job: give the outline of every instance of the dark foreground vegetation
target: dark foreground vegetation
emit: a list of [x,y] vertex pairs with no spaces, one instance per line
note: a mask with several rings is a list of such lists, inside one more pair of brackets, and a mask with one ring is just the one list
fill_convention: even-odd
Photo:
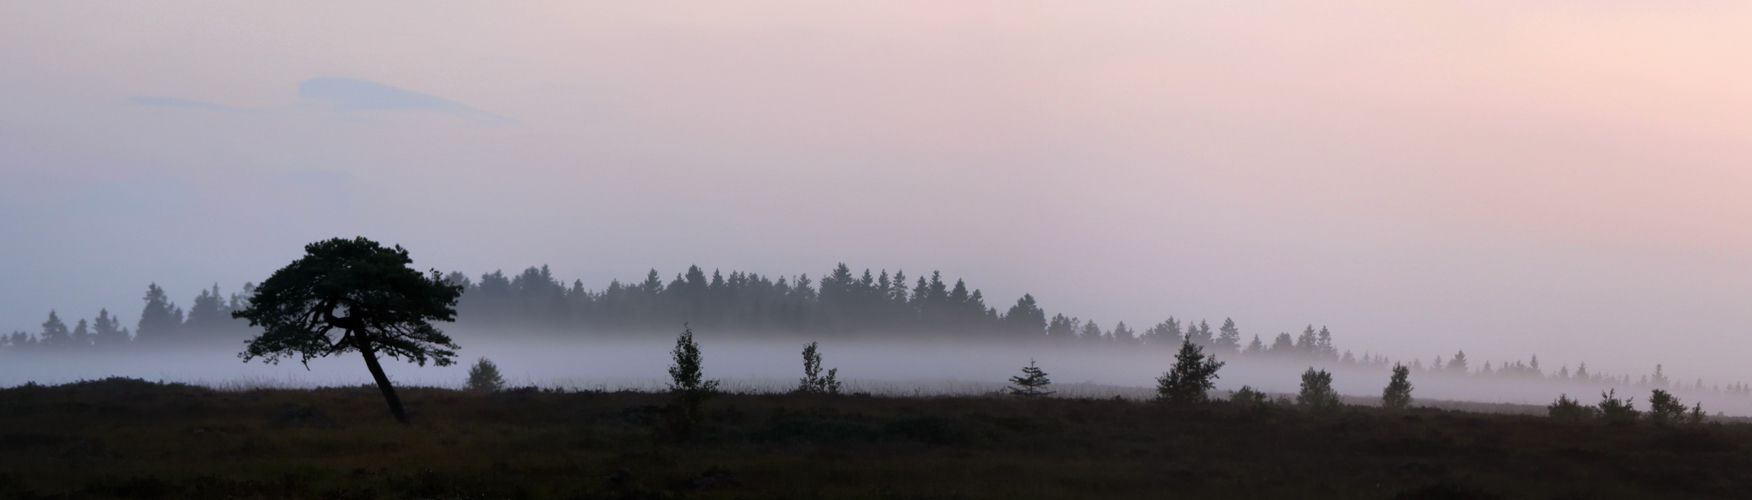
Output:
[[185,385],[111,379],[49,387],[30,385],[0,390],[0,498],[1054,498],[1743,498],[1752,487],[1752,426],[1737,424],[1664,426],[1414,409],[1394,411],[1348,406],[1328,411],[1218,402],[1185,406],[1118,400],[1001,397],[897,398],[816,394],[716,395],[688,436],[679,438],[665,413],[671,393],[554,392],[534,389],[476,392],[423,388],[403,389],[411,426],[385,418],[382,398],[374,387],[226,392]]

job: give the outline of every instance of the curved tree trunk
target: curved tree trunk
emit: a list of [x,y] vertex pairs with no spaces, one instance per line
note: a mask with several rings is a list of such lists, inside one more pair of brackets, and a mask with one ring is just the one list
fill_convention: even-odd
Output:
[[368,341],[359,341],[358,347],[370,371],[387,402],[391,412],[398,422],[404,424],[408,423],[409,419],[393,387],[380,365],[374,350]]

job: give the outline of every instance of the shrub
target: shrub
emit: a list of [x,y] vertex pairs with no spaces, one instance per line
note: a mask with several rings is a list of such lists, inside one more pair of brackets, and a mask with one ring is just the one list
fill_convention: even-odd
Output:
[[1203,347],[1194,344],[1189,340],[1183,340],[1182,346],[1176,356],[1176,361],[1169,371],[1158,379],[1157,395],[1159,400],[1176,403],[1195,403],[1207,401],[1206,391],[1214,387],[1214,380],[1218,378],[1217,371],[1225,364],[1203,354]]
[[1031,359],[1030,364],[1022,369],[1022,375],[1010,377],[1011,386],[1007,389],[1010,395],[1019,397],[1028,398],[1042,397],[1052,395],[1055,391],[1044,390],[1051,383],[1047,373],[1037,367],[1035,361]]
[[828,370],[825,376],[822,375],[821,366],[821,359],[816,342],[812,342],[806,345],[802,353],[804,364],[805,377],[800,380],[800,384],[796,392],[808,394],[819,394],[838,395],[842,387],[841,383],[836,380],[837,368]]
[[1618,425],[1626,425],[1634,423],[1640,414],[1633,406],[1633,400],[1629,398],[1620,399],[1615,398],[1615,389],[1602,393],[1602,400],[1597,406],[1601,416],[1607,423]]
[[1687,409],[1677,397],[1661,389],[1653,389],[1649,401],[1650,409],[1644,416],[1648,421],[1656,425],[1664,426],[1671,423],[1680,423],[1684,419]]
[[1581,405],[1577,400],[1569,398],[1564,394],[1553,403],[1547,406],[1549,418],[1558,420],[1576,422],[1592,419],[1597,415],[1597,410],[1591,407]]
[[1389,384],[1384,388],[1382,402],[1383,407],[1389,409],[1403,409],[1409,406],[1411,402],[1411,393],[1413,386],[1408,380],[1409,368],[1401,364],[1396,364],[1393,368]]
[[1266,394],[1262,392],[1258,391],[1245,384],[1240,390],[1231,392],[1229,402],[1255,408],[1268,406],[1270,402]]
[[1690,425],[1701,425],[1705,420],[1705,415],[1701,407],[1701,403],[1696,403],[1689,413],[1687,414],[1686,423]]
[[1337,393],[1331,386],[1332,377],[1330,373],[1324,370],[1316,370],[1311,367],[1302,375],[1300,391],[1296,399],[1296,404],[1317,410],[1327,410],[1339,408],[1342,403]]
[[494,392],[503,388],[505,383],[497,366],[486,357],[482,357],[469,369],[466,390],[481,392]]

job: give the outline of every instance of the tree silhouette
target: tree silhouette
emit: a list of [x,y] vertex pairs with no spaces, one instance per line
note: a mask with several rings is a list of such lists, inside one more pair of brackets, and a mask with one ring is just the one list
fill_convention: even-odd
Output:
[[1677,397],[1662,389],[1654,389],[1649,398],[1649,409],[1645,416],[1652,424],[1663,426],[1674,423],[1678,423],[1682,421],[1687,408]]
[[838,395],[842,387],[841,383],[837,381],[837,368],[829,369],[823,377],[821,363],[822,356],[819,354],[817,341],[807,344],[802,352],[805,376],[801,380],[796,392],[810,394],[817,394]]
[[1296,399],[1296,404],[1319,410],[1328,410],[1337,408],[1342,405],[1339,396],[1331,386],[1332,378],[1330,373],[1325,370],[1316,370],[1311,367],[1302,375],[1299,394]]
[[497,365],[485,357],[481,357],[469,370],[466,386],[467,390],[478,392],[493,392],[502,389],[505,383]]
[[390,249],[363,237],[351,239],[336,238],[306,245],[306,255],[274,273],[256,289],[246,308],[232,313],[234,317],[247,319],[252,327],[262,327],[264,332],[248,341],[246,350],[239,355],[245,362],[258,357],[271,364],[295,356],[308,368],[309,359],[358,350],[398,422],[406,423],[409,419],[379,361],[379,354],[424,365],[430,360],[437,366],[451,365],[457,346],[430,321],[453,321],[460,288],[448,282],[434,269],[428,277],[411,268],[407,251],[398,245]]
[[1635,422],[1641,413],[1633,408],[1633,398],[1628,397],[1621,399],[1616,397],[1614,389],[1602,393],[1602,400],[1597,406],[1599,413],[1606,422],[1615,425],[1627,425]]
[[1569,398],[1567,394],[1563,394],[1553,403],[1547,406],[1549,417],[1556,420],[1578,422],[1594,418],[1599,412],[1594,408],[1581,405],[1577,400]]
[[669,390],[676,401],[670,408],[672,430],[682,437],[689,436],[697,425],[704,418],[703,409],[704,403],[716,393],[720,384],[719,380],[708,380],[703,378],[703,358],[700,348],[694,340],[691,328],[684,326],[684,332],[679,336],[672,352],[672,363],[668,370],[671,380]]
[[1467,358],[1463,350],[1459,350],[1452,360],[1445,366],[1448,371],[1464,375],[1468,372]]
[[1241,333],[1231,317],[1225,319],[1214,342],[1214,346],[1218,351],[1231,353],[1239,350],[1241,346]]
[[1412,384],[1408,381],[1409,369],[1402,364],[1396,364],[1393,368],[1389,384],[1384,389],[1382,401],[1384,408],[1393,409],[1403,409],[1409,406],[1411,399]]
[[135,332],[137,341],[156,342],[163,342],[174,340],[183,322],[183,312],[169,300],[163,289],[152,282],[144,299],[146,303],[136,326]]
[[60,319],[55,311],[51,310],[47,321],[41,325],[42,331],[39,336],[41,345],[53,347],[67,347],[73,344],[73,338],[64,322]]
[[94,321],[93,326],[93,343],[100,346],[119,345],[129,341],[129,336],[126,328],[120,326],[119,321],[111,316],[106,309],[102,309]]
[[1052,395],[1055,391],[1045,390],[1051,383],[1047,373],[1037,367],[1035,361],[1031,359],[1030,364],[1022,369],[1022,375],[1010,377],[1011,386],[1007,389],[1010,395],[1019,397],[1028,398],[1042,397]]
[[1174,364],[1168,372],[1158,379],[1157,393],[1159,399],[1174,403],[1197,403],[1206,401],[1208,390],[1214,387],[1214,380],[1218,378],[1217,372],[1225,363],[1203,354],[1203,347],[1193,343],[1190,339],[1184,339]]

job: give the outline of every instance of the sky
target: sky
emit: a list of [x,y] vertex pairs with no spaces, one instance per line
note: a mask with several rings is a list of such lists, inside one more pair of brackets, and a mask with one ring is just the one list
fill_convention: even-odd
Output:
[[303,4],[292,2],[10,2],[0,8],[0,331],[35,330],[51,308],[77,319],[107,307],[132,325],[148,283],[159,283],[183,306],[204,286],[231,292],[298,257],[307,242],[355,234],[408,247],[418,267],[479,273],[542,264],[591,288],[698,265],[779,275],[820,274],[836,264],[965,278],[1000,308],[1030,292],[1051,312],[1141,327],[1167,318],[1235,319],[1247,335],[1329,326],[1342,347],[1426,360],[1464,348],[1474,361],[1525,358],[1646,374],[1656,362],[1678,377],[1752,380],[1739,355],[1752,347],[1752,169],[1752,6],[1741,2],[1533,1],[1437,2],[588,2]]

